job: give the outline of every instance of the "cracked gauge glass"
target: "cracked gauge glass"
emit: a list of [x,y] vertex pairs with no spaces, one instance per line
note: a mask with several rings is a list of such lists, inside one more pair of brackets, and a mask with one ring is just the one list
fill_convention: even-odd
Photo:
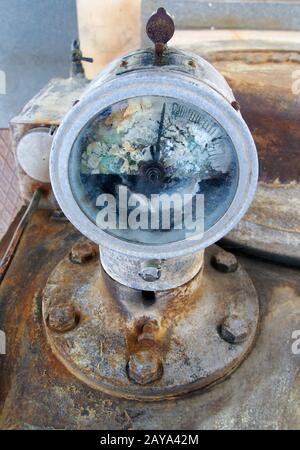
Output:
[[130,242],[157,245],[181,241],[185,239],[197,239],[222,218],[230,206],[236,193],[239,175],[237,154],[231,140],[225,130],[212,116],[188,103],[184,103],[172,98],[149,96],[124,100],[100,112],[82,129],[73,145],[69,163],[69,178],[72,191],[78,205],[91,221],[111,235]]

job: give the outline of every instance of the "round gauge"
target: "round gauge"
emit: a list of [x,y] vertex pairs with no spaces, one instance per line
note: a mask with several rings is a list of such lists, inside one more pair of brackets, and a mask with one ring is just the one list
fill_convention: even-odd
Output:
[[38,127],[30,130],[21,138],[17,145],[16,152],[18,162],[26,174],[32,178],[43,183],[50,183],[49,166],[49,159],[53,137],[48,127]]
[[232,202],[237,188],[239,175],[237,154],[230,138],[222,126],[212,117],[204,111],[191,104],[170,97],[142,96],[121,101],[101,111],[84,126],[73,144],[69,166],[69,176],[72,192],[79,206],[89,219],[108,233],[126,241],[152,245],[158,245],[200,237],[224,215]]
[[[119,63],[107,70],[95,80],[80,100],[66,116],[55,135],[51,156],[50,170],[53,189],[58,202],[68,218],[86,236],[103,247],[133,256],[145,256],[149,258],[171,258],[196,252],[219,240],[239,221],[247,209],[253,197],[257,180],[257,156],[252,137],[239,112],[230,105],[234,98],[230,89],[220,74],[205,61],[197,57],[196,61],[200,80],[178,70],[156,67],[145,70],[135,70],[119,75],[118,71]],[[138,53],[138,58],[143,62],[147,59],[144,54]],[[184,65],[180,54],[180,68]]]

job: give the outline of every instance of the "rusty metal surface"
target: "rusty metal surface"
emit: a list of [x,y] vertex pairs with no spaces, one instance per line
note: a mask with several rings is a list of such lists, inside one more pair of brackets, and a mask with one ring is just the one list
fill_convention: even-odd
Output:
[[38,207],[40,199],[42,194],[38,189],[33,195],[32,199],[26,210],[20,220],[10,241],[7,246],[3,255],[0,259],[0,284],[4,277],[7,270],[12,260],[15,253],[23,232],[26,226],[30,220],[32,214]]
[[295,92],[295,75],[300,68],[300,51],[299,44],[252,42],[231,41],[198,44],[186,47],[204,56],[225,76],[241,106],[241,112],[249,127],[257,147],[259,162],[259,184],[253,203],[242,221],[226,238],[229,243],[266,257],[299,265],[300,261],[300,169],[299,146],[300,136],[299,119],[300,95]]
[[6,332],[8,343],[6,356],[0,355],[0,427],[14,429],[51,428],[78,429],[274,429],[300,428],[299,368],[300,356],[292,353],[292,332],[299,328],[300,306],[300,275],[298,270],[241,256],[237,258],[248,271],[259,294],[261,309],[260,329],[252,352],[240,367],[231,377],[202,394],[196,394],[174,401],[146,403],[115,399],[89,388],[71,375],[55,357],[46,342],[41,313],[42,291],[51,272],[79,236],[70,224],[51,220],[48,211],[38,211],[23,236],[15,258],[0,288],[0,328]]
[[[201,270],[191,281],[175,289],[153,292],[152,302],[144,292],[127,287],[113,280],[100,269],[98,257],[80,264],[72,262],[68,254],[57,266],[48,279],[43,298],[43,314],[47,337],[54,354],[74,375],[92,387],[123,398],[154,400],[175,397],[207,386],[222,379],[239,366],[252,347],[256,333],[259,313],[257,295],[250,280],[240,265],[229,273],[212,267],[209,261],[219,253],[227,254],[212,246],[206,253],[203,275]],[[150,341],[141,338],[144,331],[143,326],[149,321],[157,323],[158,328],[155,338]],[[227,321],[231,321],[231,337],[219,331],[219,326],[224,330]],[[137,379],[137,365],[141,374],[142,383],[132,382],[132,378]],[[161,363],[164,369],[160,377],[155,376]],[[135,375],[127,376],[127,362]],[[155,382],[150,384],[143,381],[148,379],[146,371]],[[75,322],[75,311],[78,317],[77,327],[73,326]],[[87,244],[84,240],[81,244],[84,250]],[[244,329],[243,337],[238,327]],[[52,326],[55,318],[58,326]]]

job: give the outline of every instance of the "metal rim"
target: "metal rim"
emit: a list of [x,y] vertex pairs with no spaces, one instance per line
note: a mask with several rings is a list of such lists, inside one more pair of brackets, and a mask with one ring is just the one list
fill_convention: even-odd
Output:
[[[55,136],[50,158],[50,175],[54,193],[59,204],[67,217],[79,231],[93,241],[105,247],[134,256],[166,258],[176,257],[194,253],[207,247],[225,236],[240,220],[248,208],[254,196],[258,175],[258,163],[255,145],[249,130],[241,116],[221,95],[201,82],[180,73],[164,69],[157,69],[156,73],[149,74],[145,71],[131,73],[107,82],[91,91],[81,99],[65,117]],[[230,206],[224,215],[216,224],[206,231],[200,240],[188,239],[177,242],[155,246],[133,243],[121,240],[103,231],[87,218],[73,197],[68,174],[69,157],[75,140],[86,123],[102,110],[114,103],[130,98],[149,95],[171,97],[190,103],[211,115],[227,132],[236,150],[239,163],[239,181],[235,196]]]

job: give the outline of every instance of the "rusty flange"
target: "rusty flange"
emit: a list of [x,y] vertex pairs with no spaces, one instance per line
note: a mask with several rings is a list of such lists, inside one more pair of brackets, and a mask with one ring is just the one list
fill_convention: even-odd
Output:
[[[225,273],[212,266],[211,260],[220,250],[215,246],[207,250],[204,273],[200,273],[186,285],[172,290],[153,293],[130,289],[115,282],[99,269],[98,259],[86,260],[81,264],[73,264],[68,255],[60,262],[49,277],[44,293],[43,314],[48,340],[54,353],[73,374],[90,386],[112,395],[131,399],[158,400],[175,397],[188,392],[203,388],[223,378],[237,368],[251,349],[256,333],[259,311],[257,294],[246,272],[239,265],[235,272]],[[53,327],[52,310],[72,304],[74,316],[73,327],[65,327],[60,322],[58,331]]]

